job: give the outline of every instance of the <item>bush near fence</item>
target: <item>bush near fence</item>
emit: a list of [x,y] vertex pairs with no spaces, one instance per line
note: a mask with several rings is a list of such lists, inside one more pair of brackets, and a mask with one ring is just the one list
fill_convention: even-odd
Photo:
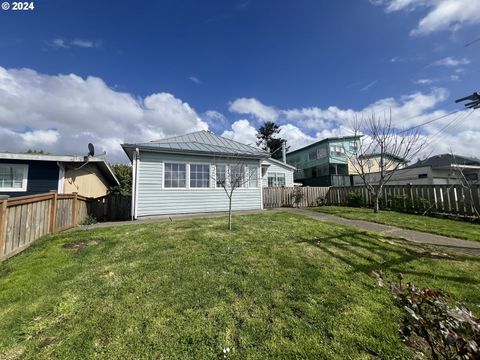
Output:
[[[446,215],[448,216],[468,218],[473,219],[479,219],[480,203],[480,185],[472,185],[469,189],[460,185],[386,185],[383,189],[380,201],[380,205],[384,209],[413,213]],[[373,198],[366,188],[362,186],[357,186],[353,187],[331,187],[327,193],[326,200],[328,205],[337,205],[344,206],[348,205],[348,194],[353,192],[359,194],[362,200],[363,205],[369,207],[373,207]]]
[[[310,187],[306,186],[297,188],[291,187],[271,187],[263,188],[263,200],[264,208],[293,207],[291,206],[305,207],[322,205],[328,191],[329,187]],[[301,191],[303,194],[300,201],[295,204],[295,198],[299,198],[295,191]]]

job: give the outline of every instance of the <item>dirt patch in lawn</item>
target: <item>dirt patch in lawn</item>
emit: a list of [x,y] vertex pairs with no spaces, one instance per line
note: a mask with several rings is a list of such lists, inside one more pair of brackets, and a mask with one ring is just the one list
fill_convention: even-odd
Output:
[[104,240],[100,239],[91,239],[89,240],[84,240],[76,242],[68,243],[67,243],[62,246],[63,249],[72,250],[76,250],[76,252],[82,251],[88,247],[92,246],[97,245],[102,241]]

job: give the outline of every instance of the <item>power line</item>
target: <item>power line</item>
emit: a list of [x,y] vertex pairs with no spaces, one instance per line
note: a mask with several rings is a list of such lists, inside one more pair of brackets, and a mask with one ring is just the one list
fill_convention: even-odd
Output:
[[[445,118],[449,116],[457,113],[462,111],[464,109],[459,109],[446,114],[445,114],[441,116],[427,121],[418,125],[416,125],[414,126],[401,131],[400,133],[402,133],[421,127],[429,124],[434,122]],[[417,116],[411,118],[406,120],[407,121],[416,117],[419,117]]]

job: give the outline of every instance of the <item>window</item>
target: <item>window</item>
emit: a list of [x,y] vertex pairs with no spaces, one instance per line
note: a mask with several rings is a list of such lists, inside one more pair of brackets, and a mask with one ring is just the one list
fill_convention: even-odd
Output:
[[249,166],[249,187],[252,188],[257,188],[258,186],[258,174],[257,167],[251,166]]
[[223,187],[225,185],[226,181],[226,166],[224,165],[216,165],[216,187],[219,188]]
[[318,148],[317,151],[317,159],[321,159],[327,156],[327,149],[323,147],[322,148]]
[[230,168],[230,182],[231,186],[236,188],[241,187],[243,187],[245,182],[245,166],[243,165],[231,165]]
[[418,178],[420,179],[423,178],[428,178],[428,174],[424,173],[425,174],[418,174]]
[[345,154],[345,150],[343,146],[341,145],[331,145],[330,148],[330,155],[333,156],[341,156]]
[[209,182],[210,178],[209,173],[209,165],[190,164],[190,187],[193,188],[208,188],[209,186]]
[[285,186],[285,174],[283,173],[275,173],[271,172],[273,173],[268,173],[268,187],[280,187]]
[[15,191],[24,192],[27,190],[27,186],[28,164],[0,164],[0,187],[1,191]]
[[186,164],[172,163],[165,163],[165,170],[164,177],[165,175],[164,184],[164,188],[186,188]]
[[352,152],[356,152],[358,150],[357,147],[357,143],[356,141],[352,141],[349,143],[349,147]]
[[317,158],[317,151],[315,150],[311,151],[309,153],[309,159],[310,161],[318,159]]

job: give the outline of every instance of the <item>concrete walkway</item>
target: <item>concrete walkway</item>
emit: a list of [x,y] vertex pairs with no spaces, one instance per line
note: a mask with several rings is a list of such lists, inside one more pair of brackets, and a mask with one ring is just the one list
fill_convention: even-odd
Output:
[[437,246],[448,248],[453,250],[472,255],[480,255],[480,241],[478,242],[455,238],[417,231],[400,228],[388,225],[381,224],[360,220],[355,220],[343,218],[329,214],[321,213],[304,209],[290,208],[283,208],[281,211],[296,213],[318,220],[343,225],[351,226],[360,229],[375,232],[393,237],[401,238],[414,243]]
[[[328,214],[321,213],[305,209],[291,208],[280,208],[271,210],[241,211],[235,211],[232,215],[245,215],[256,214],[264,212],[288,212],[303,215],[313,219],[337,224],[351,226],[360,229],[375,232],[393,237],[401,238],[414,243],[437,246],[447,248],[464,253],[472,255],[480,255],[480,241],[478,242],[454,238],[434,234],[411,230],[360,220],[351,220]],[[97,228],[102,228],[115,226],[147,224],[162,221],[172,221],[186,219],[218,217],[224,217],[229,214],[225,212],[217,212],[213,213],[186,214],[174,215],[168,215],[149,217],[145,217],[135,221],[127,221],[107,222],[81,226],[73,229],[80,229],[87,230]]]

